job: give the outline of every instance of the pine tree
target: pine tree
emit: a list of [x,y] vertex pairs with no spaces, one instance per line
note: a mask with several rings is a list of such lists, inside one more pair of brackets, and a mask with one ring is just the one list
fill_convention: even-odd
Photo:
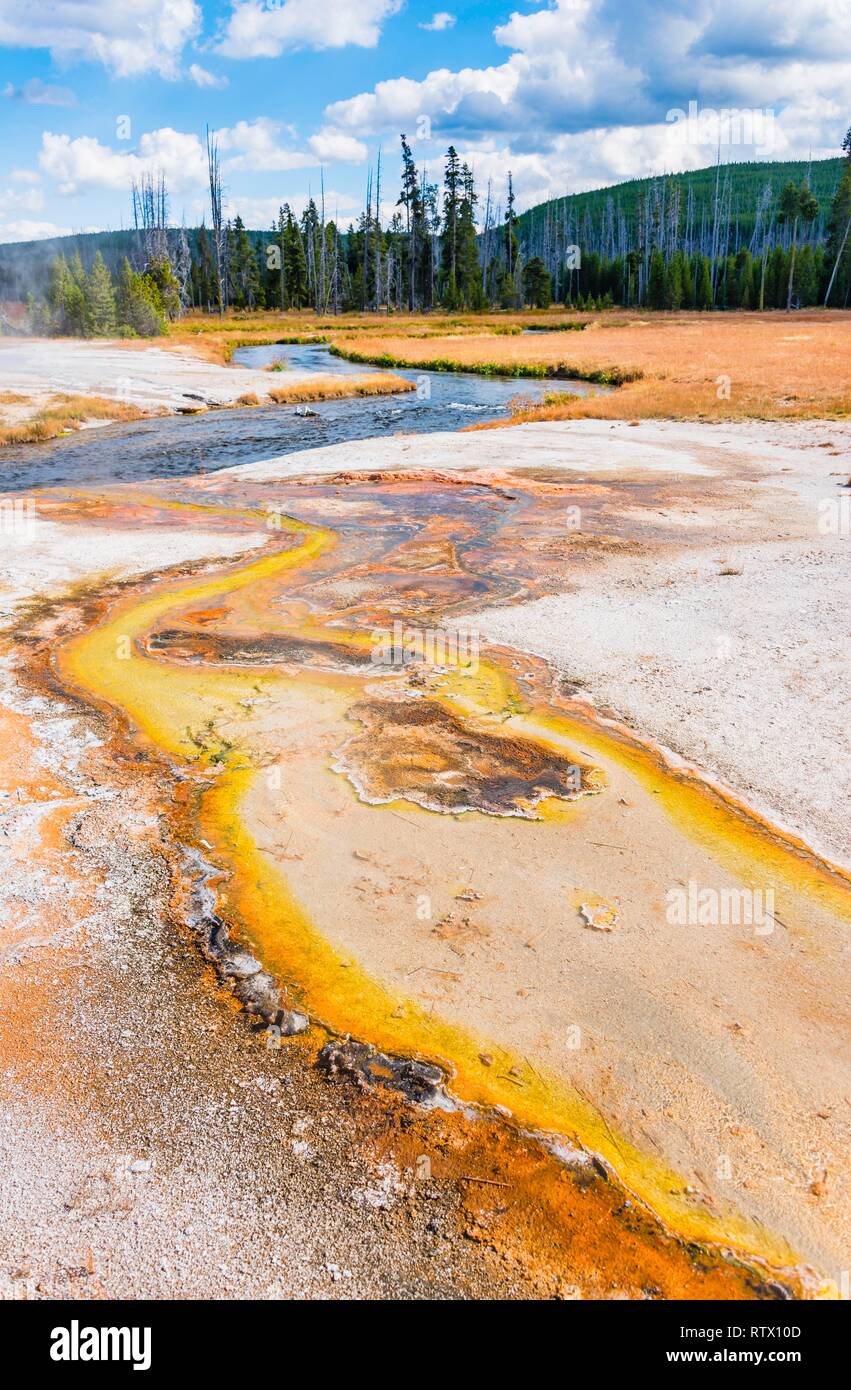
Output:
[[683,256],[682,265],[682,307],[687,310],[693,310],[696,306],[696,278],[697,268],[696,259]]
[[538,257],[532,257],[525,264],[523,268],[523,280],[525,301],[532,307],[544,309],[549,307],[552,299],[552,286],[551,277],[542,259]]
[[143,277],[155,287],[158,311],[167,319],[172,320],[179,316],[181,309],[179,287],[168,258],[153,257]]
[[465,163],[461,170],[462,195],[459,206],[457,236],[457,282],[460,299],[464,309],[479,311],[483,306],[483,292],[478,237],[476,225],[476,212],[477,196],[475,192],[472,170]]
[[[83,289],[71,271],[64,256],[60,254],[51,263],[50,279],[47,294],[52,331],[61,335],[82,336],[84,332],[85,298]],[[82,275],[82,266],[80,262],[80,271]]]
[[167,329],[159,290],[154,280],[148,275],[141,275],[134,271],[125,257],[118,274],[115,294],[116,300],[116,316],[119,334],[131,334],[142,337],[162,335]]
[[90,274],[87,278],[84,292],[84,334],[89,337],[105,337],[113,335],[116,329],[116,312],[115,297],[110,276],[99,249],[95,255]]
[[805,181],[799,187],[792,182],[786,185],[781,195],[780,206],[780,217],[787,224],[792,223],[792,246],[788,277],[786,306],[787,312],[792,308],[792,302],[798,239],[798,230],[799,220],[810,224],[818,214],[818,204]]
[[661,251],[657,249],[652,253],[647,288],[647,306],[652,309],[661,309],[665,307],[666,289],[666,275],[664,259]]
[[430,269],[430,240],[426,221],[424,197],[420,180],[406,136],[401,135],[402,163],[402,189],[397,205],[405,207],[406,237],[404,274],[407,285],[408,310],[412,313],[426,301],[431,278]]
[[711,274],[709,261],[707,256],[701,254],[698,258],[698,266],[696,282],[695,307],[699,310],[710,310],[713,306],[713,298]]
[[746,248],[742,248],[738,253],[735,259],[735,286],[734,291],[735,307],[742,309],[748,309],[752,307],[751,295],[753,266],[750,251]]
[[308,283],[307,260],[301,232],[289,206],[285,203],[284,210],[286,221],[284,235],[284,265],[287,300],[287,306],[298,309],[304,306],[308,301]]
[[198,232],[197,253],[193,263],[196,302],[200,308],[206,306],[209,310],[219,299],[219,291],[217,283],[212,246],[203,222]]
[[777,308],[782,307],[784,294],[786,257],[781,246],[777,245],[773,248],[768,257],[766,273],[765,292],[765,308]]
[[817,303],[819,287],[814,253],[811,245],[805,245],[801,249],[797,259],[794,275],[794,294],[797,301],[802,307],[812,306]]
[[227,230],[228,261],[232,302],[238,307],[252,309],[258,305],[261,297],[260,275],[255,250],[241,218],[238,214]]
[[682,253],[676,252],[668,263],[665,274],[664,307],[669,310],[677,310],[681,308],[684,294],[683,281]]
[[451,145],[447,152],[444,173],[443,218],[439,288],[440,298],[444,307],[451,310],[458,308],[461,298],[458,287],[458,252],[461,197],[461,175],[460,162],[455,148]]

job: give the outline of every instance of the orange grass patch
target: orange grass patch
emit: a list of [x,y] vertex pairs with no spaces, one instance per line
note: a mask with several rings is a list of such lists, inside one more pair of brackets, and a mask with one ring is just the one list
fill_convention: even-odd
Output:
[[47,441],[67,432],[80,429],[84,423],[96,420],[121,421],[139,420],[146,413],[136,406],[125,402],[94,396],[77,395],[61,393],[52,397],[50,403],[39,410],[27,420],[0,429],[0,447],[24,443]]
[[[354,314],[319,316],[312,310],[276,312],[232,312],[225,315],[191,314],[170,326],[166,346],[179,350],[187,349],[203,360],[220,364],[228,363],[237,347],[275,344],[327,342],[351,335],[368,335],[369,340],[378,335],[401,334],[408,338],[460,337],[468,335],[518,335],[525,324],[553,323],[554,330],[558,325],[587,323],[593,316],[572,310],[538,311],[459,315],[439,312],[413,315]],[[125,345],[132,351],[133,342]]]
[[638,375],[613,392],[554,399],[516,411],[511,420],[471,427],[484,428],[527,420],[580,418],[797,419],[848,415],[851,406],[851,313],[815,311],[764,313],[598,315],[583,332],[501,337],[475,336],[419,342],[399,334],[354,338],[340,344],[344,352],[391,356],[398,365],[417,367],[437,358],[447,359],[464,371],[501,362],[509,375],[525,366],[558,376]]
[[394,375],[384,373],[362,376],[319,376],[269,389],[269,398],[277,404],[291,404],[341,398],[372,396],[416,390],[415,383]]

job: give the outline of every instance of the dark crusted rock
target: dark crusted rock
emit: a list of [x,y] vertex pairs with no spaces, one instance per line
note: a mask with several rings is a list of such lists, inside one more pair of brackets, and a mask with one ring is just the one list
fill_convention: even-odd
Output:
[[309,1020],[303,1013],[283,1008],[279,990],[273,977],[262,969],[261,963],[249,952],[232,942],[227,924],[214,913],[202,917],[196,925],[206,957],[215,962],[220,976],[232,986],[234,993],[248,1013],[256,1015],[277,1031],[279,1037],[300,1034],[309,1027]]
[[293,1010],[280,1009],[274,1021],[274,1025],[282,1036],[292,1036],[304,1032],[310,1025],[309,1018],[300,1012]]
[[223,920],[215,914],[204,918],[198,925],[197,929],[202,938],[206,955],[213,959],[219,960],[229,944],[229,936],[227,927]]
[[247,980],[259,974],[262,970],[261,963],[254,957],[247,952],[236,949],[222,959],[222,970],[225,975],[240,980]]
[[258,1013],[270,1018],[281,1009],[280,995],[274,980],[270,975],[263,971],[258,971],[247,979],[238,979],[234,986],[234,992],[249,1012]]
[[368,1045],[349,1040],[331,1040],[320,1051],[317,1061],[320,1070],[330,1079],[345,1077],[361,1087],[375,1086],[399,1092],[414,1103],[423,1103],[434,1100],[441,1093],[445,1080],[443,1072],[435,1065],[414,1059],[392,1056],[379,1052]]

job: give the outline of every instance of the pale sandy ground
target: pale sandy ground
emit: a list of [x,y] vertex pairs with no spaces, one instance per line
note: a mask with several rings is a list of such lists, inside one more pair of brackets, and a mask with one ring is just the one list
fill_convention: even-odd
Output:
[[[849,642],[851,599],[851,493],[838,485],[851,477],[851,425],[833,422],[716,424],[642,422],[639,426],[591,420],[534,424],[500,430],[359,441],[247,465],[234,471],[256,479],[367,468],[562,468],[570,479],[666,473],[713,476],[733,484],[742,508],[652,514],[653,545],[644,556],[608,557],[598,568],[577,568],[564,593],[464,618],[486,638],[544,655],[591,700],[699,767],[836,860],[851,862],[847,812],[851,801],[851,654]],[[822,533],[819,510],[826,501],[845,506],[842,534]],[[723,568],[742,569],[741,575],[720,576]]]
[[33,515],[3,540],[0,550],[0,618],[17,601],[99,576],[125,576],[149,572],[157,556],[166,564],[234,556],[268,541],[268,534],[263,532],[230,534],[170,528],[152,528],[141,531],[126,530],[110,533],[101,527],[95,539],[87,526],[58,523]]
[[[260,370],[205,362],[185,351],[104,341],[90,342],[68,339],[0,339],[0,389],[30,396],[34,409],[44,404],[50,396],[60,392],[107,397],[137,406],[144,411],[188,411],[230,404],[244,393],[254,393],[263,399],[272,385],[280,386],[282,378]],[[289,384],[305,379],[311,373],[288,370],[284,379]],[[12,421],[16,407],[5,407],[4,411]]]

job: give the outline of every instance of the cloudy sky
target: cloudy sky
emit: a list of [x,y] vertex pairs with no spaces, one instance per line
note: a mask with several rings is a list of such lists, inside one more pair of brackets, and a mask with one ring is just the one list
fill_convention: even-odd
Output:
[[[847,0],[596,0],[439,0],[445,9],[417,0],[101,0],[0,0],[0,241],[127,224],[130,180],[146,168],[164,170],[171,193],[173,219],[196,223],[205,209],[204,127],[218,129],[229,213],[241,212],[248,226],[266,226],[285,199],[299,209],[324,176],[328,209],[345,225],[362,204],[367,165],[383,150],[388,213],[398,190],[398,134],[407,133],[418,161],[436,173],[446,144],[453,142],[501,199],[510,166],[521,205],[631,177],[711,164],[721,135],[724,158],[783,158],[834,155],[851,120],[851,3]],[[713,113],[732,109],[748,114],[721,126]]]

